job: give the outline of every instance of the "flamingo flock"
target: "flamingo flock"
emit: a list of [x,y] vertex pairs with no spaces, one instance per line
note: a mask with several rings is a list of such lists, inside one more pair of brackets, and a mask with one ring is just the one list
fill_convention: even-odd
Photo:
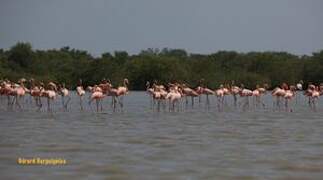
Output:
[[[62,105],[62,109],[67,112],[68,106],[71,100],[70,93],[68,89],[66,88],[64,83],[58,84],[51,82],[45,84],[42,82],[36,82],[33,78],[28,81],[24,78],[21,78],[17,83],[6,80],[0,80],[0,89],[1,101],[7,96],[7,108],[12,110],[15,108],[22,110],[23,109],[22,102],[24,101],[24,97],[28,94],[30,95],[30,102],[34,101],[38,111],[40,111],[43,106],[43,100],[45,99],[47,102],[47,111],[52,111],[52,106],[53,102],[61,96]],[[129,93],[128,86],[129,82],[128,79],[124,79],[123,86],[113,87],[110,81],[103,79],[100,84],[92,86],[88,86],[86,89],[89,95],[88,98],[88,104],[92,109],[91,102],[96,100],[96,111],[103,111],[102,102],[104,98],[108,97],[112,97],[112,102],[113,110],[115,111],[118,103],[123,111],[123,97]],[[83,103],[86,92],[82,84],[82,80],[78,81],[76,89],[76,93],[79,97],[80,110],[84,110],[84,106]],[[28,83],[30,87],[29,89],[24,85]]]
[[[191,97],[191,106],[194,107],[195,98],[198,97],[199,105],[201,102],[202,96],[205,96],[205,106],[208,110],[210,106],[210,96],[215,96],[216,98],[217,109],[222,112],[226,103],[227,105],[226,96],[233,96],[233,106],[236,108],[241,107],[244,111],[250,108],[250,100],[252,97],[253,106],[257,108],[261,107],[266,109],[266,105],[262,97],[268,92],[269,84],[258,85],[253,90],[245,88],[243,84],[239,86],[235,85],[233,81],[231,85],[227,84],[221,85],[216,89],[212,89],[205,86],[202,79],[197,87],[195,88],[188,87],[187,84],[173,83],[168,83],[167,88],[163,85],[157,83],[156,81],[152,84],[149,82],[146,83],[146,91],[150,97],[151,108],[160,111],[162,106],[164,110],[168,101],[169,111],[179,111],[181,102],[187,107],[189,97]],[[287,85],[287,83],[283,83],[278,87],[274,88],[271,92],[273,99],[273,110],[284,110],[288,112],[292,112],[291,101],[297,97],[303,89],[303,81],[301,81],[295,85]],[[318,87],[310,83],[304,93],[302,94],[308,98],[309,107],[315,111],[317,110],[318,99],[323,93],[323,82]],[[241,102],[237,102],[239,98]]]
[[[194,88],[185,83],[172,82],[165,85],[159,84],[155,81],[152,83],[146,82],[146,91],[149,96],[151,109],[158,111],[166,111],[168,106],[168,111],[179,111],[185,107],[195,107],[197,97],[199,107],[202,103],[202,99],[205,99],[205,108],[210,109],[211,97],[215,97],[216,106],[219,111],[223,111],[225,106],[229,106],[230,103],[227,97],[232,96],[233,101],[232,104],[234,108],[240,108],[245,111],[251,108],[265,108],[269,107],[263,100],[263,96],[268,93],[269,84],[258,85],[253,89],[248,89],[242,83],[240,86],[235,85],[234,81],[230,84],[221,84],[218,88],[213,89],[206,86],[202,78],[197,87]],[[0,104],[7,104],[7,109],[11,110],[15,109],[22,110],[25,106],[34,104],[39,112],[43,107],[43,100],[47,105],[47,111],[52,111],[53,104],[57,99],[61,99],[62,107],[62,111],[67,111],[71,101],[70,91],[66,87],[64,83],[59,83],[51,82],[45,83],[31,79],[27,81],[25,78],[21,78],[16,83],[8,80],[0,80],[0,96],[1,94]],[[79,107],[82,112],[85,108],[83,102],[87,100],[89,106],[92,110],[92,103],[95,102],[96,112],[103,111],[103,100],[110,98],[113,111],[119,109],[123,112],[124,104],[123,98],[130,93],[128,88],[129,82],[125,77],[121,86],[114,87],[109,79],[103,79],[100,83],[84,88],[81,80],[77,81],[76,92],[79,98]],[[270,93],[273,99],[273,110],[284,110],[288,112],[293,112],[292,103],[295,99],[295,103],[299,103],[299,96],[304,95],[307,99],[308,107],[314,111],[317,111],[318,101],[319,97],[323,95],[323,83],[316,85],[308,83],[307,89],[303,90],[303,80],[295,85],[290,85],[283,83],[279,86],[273,89]],[[30,99],[24,99],[27,95]]]

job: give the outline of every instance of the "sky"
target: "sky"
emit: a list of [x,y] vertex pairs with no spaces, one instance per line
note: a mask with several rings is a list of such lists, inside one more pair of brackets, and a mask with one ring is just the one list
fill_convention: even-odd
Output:
[[204,54],[211,53],[221,50],[232,50],[241,52],[258,51],[287,51],[298,55],[307,54],[323,49],[323,0],[317,0],[0,0],[0,48],[8,49],[18,42],[30,42],[34,49],[45,49],[60,48],[64,46],[88,51],[93,55],[99,55],[105,52],[112,52],[116,50],[127,50],[130,54],[139,53],[142,49],[153,48],[177,48],[184,49],[191,53],[200,53]]

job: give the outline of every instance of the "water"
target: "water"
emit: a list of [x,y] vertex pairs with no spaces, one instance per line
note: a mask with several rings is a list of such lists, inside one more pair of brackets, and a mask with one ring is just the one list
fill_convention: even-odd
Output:
[[[68,112],[62,111],[60,98],[56,100],[53,113],[46,112],[45,108],[40,112],[36,112],[35,108],[26,103],[22,112],[17,110],[11,111],[5,110],[3,97],[0,108],[0,179],[73,179],[190,179],[269,179],[305,178],[318,179],[323,176],[323,102],[319,102],[318,111],[314,112],[307,107],[306,100],[302,96],[297,105],[293,102],[293,112],[273,111],[272,106],[272,99],[269,95],[264,98],[268,109],[251,109],[245,112],[226,105],[223,112],[217,112],[215,98],[211,98],[211,106],[209,110],[204,108],[205,98],[200,106],[196,103],[194,109],[190,108],[177,112],[151,112],[148,96],[143,92],[132,92],[124,99],[125,105],[124,112],[112,112],[110,106],[110,101],[104,101],[104,112],[97,113],[88,108],[84,112],[80,112],[77,97],[73,96]],[[30,166],[16,165],[18,157],[63,158],[67,160],[67,165],[61,166]],[[227,99],[227,104],[232,104],[231,99]]]

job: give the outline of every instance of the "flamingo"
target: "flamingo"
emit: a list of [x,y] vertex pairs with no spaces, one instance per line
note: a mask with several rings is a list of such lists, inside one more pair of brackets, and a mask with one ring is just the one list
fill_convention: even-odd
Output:
[[152,92],[153,104],[154,106],[155,102],[156,100],[157,102],[157,110],[159,113],[160,109],[160,104],[163,99],[162,89],[158,89],[158,87],[156,90]]
[[21,85],[15,84],[13,89],[11,91],[11,95],[14,96],[14,97],[11,104],[12,106],[15,102],[16,104],[19,108],[20,109],[22,109],[20,102],[20,99],[25,95],[26,91],[29,91],[25,88],[24,83],[25,82],[27,81],[23,78],[18,81],[20,84]]
[[187,106],[188,102],[187,97],[190,96],[191,98],[192,108],[194,105],[194,97],[196,97],[200,95],[194,90],[190,88],[185,84],[182,84],[182,88],[181,86],[183,93],[183,95],[186,97],[185,100]]
[[[96,100],[97,113],[99,110],[99,104],[106,95],[104,94],[103,93],[102,89],[97,85],[95,85],[92,89],[92,95],[91,93],[89,104],[91,108],[91,102],[94,100]],[[102,110],[102,105],[101,107],[101,112]]]
[[46,90],[42,90],[40,96],[42,97],[46,97],[47,99],[47,108],[48,112],[51,112],[52,110],[50,106],[52,100],[53,102],[56,98],[56,95],[57,87],[55,83],[51,82],[50,81],[47,85],[47,89]]
[[7,96],[8,100],[8,108],[10,103],[10,98],[8,94],[11,89],[11,85],[10,84],[9,85],[7,81],[3,81],[2,83],[1,81],[1,87],[0,92],[1,96],[5,96],[3,95]]
[[309,107],[313,108],[312,107],[313,103],[312,105],[313,100],[312,102],[312,96],[313,92],[315,89],[316,88],[315,85],[314,85],[311,83],[310,82],[307,89],[304,93],[304,95],[308,97],[308,101]]
[[163,86],[159,86],[159,91],[161,96],[160,101],[161,102],[162,102],[163,108],[165,111],[166,107],[166,97],[168,93],[165,89],[165,87]]
[[319,87],[320,92],[320,96],[323,95],[323,83],[321,83]]
[[146,83],[146,91],[150,96],[150,106],[152,109],[154,101],[153,95],[154,93],[154,89],[150,87],[150,83],[148,80]]
[[261,87],[258,85],[256,85],[256,89],[251,92],[253,93],[252,96],[253,96],[255,101],[256,101],[256,107],[257,107],[260,105],[258,104],[262,104],[263,108],[265,107],[265,104],[262,102],[261,97],[266,91],[266,88],[265,87]]
[[[198,86],[196,90],[197,93],[201,95],[203,94],[206,95],[206,105],[208,108],[210,104],[209,99],[209,95],[214,95],[215,93],[214,91],[206,87],[204,87]],[[200,103],[200,98],[199,101]]]
[[224,87],[223,89],[223,85],[220,85],[220,88],[216,90],[215,91],[215,95],[217,98],[217,103],[219,111],[222,109],[223,105],[224,98],[225,92]]
[[175,111],[175,103],[177,103],[178,104],[178,108],[177,110],[179,111],[179,100],[181,99],[182,95],[179,90],[175,87],[173,88],[171,88],[169,93],[167,94],[166,99],[169,99],[169,108],[170,112],[171,110]]
[[280,86],[283,88],[277,87],[272,91],[272,96],[275,97],[276,97],[276,103],[275,103],[273,101],[273,105],[275,108],[275,104],[276,104],[277,108],[280,109],[280,105],[281,103],[280,101],[281,97],[284,97],[286,92],[287,91],[284,91],[288,89],[288,85],[285,83],[284,83]]
[[316,86],[312,84],[310,84],[306,92],[305,93],[306,97],[307,95],[309,99],[309,105],[315,112],[316,110],[316,102],[321,94],[318,86]]
[[[65,86],[65,83],[61,84],[63,85],[59,85],[58,92],[59,95],[60,93],[62,100],[63,109],[67,110],[68,103],[70,102],[71,98],[69,95],[69,91],[68,90]],[[65,98],[67,98],[66,104],[65,102]]]
[[206,81],[202,78],[203,79],[200,79],[198,84],[200,84],[196,87],[195,91],[199,94],[198,98],[199,96],[199,103],[201,103],[201,96],[203,93],[204,81]]
[[249,107],[249,97],[253,95],[253,92],[251,90],[244,88],[242,90],[241,88],[240,95],[241,97],[245,97],[245,105],[244,103],[243,108],[245,111],[246,107]]
[[0,84],[0,95],[2,101],[2,97],[4,93],[3,92],[3,81],[1,79]]
[[224,104],[228,104],[226,102],[226,98],[225,97],[231,94],[230,87],[227,83],[223,88],[224,95],[222,100],[224,101]]
[[166,106],[165,102],[167,94],[167,91],[166,91],[164,86],[163,85],[159,85],[155,84],[158,82],[154,81],[154,83],[151,88],[148,89],[148,92],[151,93],[153,101],[152,99],[152,108],[154,109],[155,102],[157,101],[157,110],[159,113],[160,109],[160,104],[162,103],[164,111],[166,107]]
[[114,112],[115,111],[116,105],[116,104],[118,101],[122,111],[123,111],[123,97],[129,93],[128,86],[129,82],[127,78],[125,78],[123,82],[123,86],[119,86],[118,88],[112,88],[112,87],[111,83],[109,87],[108,86],[108,90],[107,94],[110,96],[112,96],[112,100]]
[[289,108],[289,102],[294,96],[295,95],[293,91],[289,89],[287,90],[285,90],[285,95],[283,96],[285,99],[285,108],[288,113],[289,111],[292,112],[292,110],[293,109]]
[[34,98],[37,108],[38,106],[38,110],[40,110],[42,106],[41,98],[41,94],[45,91],[44,88],[44,84],[42,83],[41,82],[39,86],[36,86],[33,82],[31,86],[30,95]]
[[303,89],[303,81],[301,80],[300,79],[299,83],[296,84],[296,86],[297,90],[302,91]]
[[14,96],[14,83],[9,81],[8,81],[6,82],[5,83],[3,89],[4,93],[7,97],[8,110],[11,106],[12,104],[11,102],[11,98],[9,97]]
[[83,96],[85,95],[85,91],[82,85],[82,80],[79,80],[78,84],[76,88],[77,95],[79,96],[80,100],[80,107],[83,112],[84,107],[83,109]]
[[298,101],[300,97],[300,93],[297,92],[299,91],[303,91],[303,82],[301,79],[296,85],[296,98],[295,103],[297,104]]
[[[109,88],[113,87],[112,86],[112,85],[109,79],[108,80],[105,78],[103,78],[101,82],[98,86],[102,89],[103,94],[107,96],[111,96],[109,94]],[[111,102],[111,106],[113,106],[113,99]],[[102,107],[102,102],[101,105]]]
[[240,93],[241,89],[240,87],[236,86],[232,86],[231,89],[231,94],[233,95],[234,103],[235,108],[237,105],[237,95]]

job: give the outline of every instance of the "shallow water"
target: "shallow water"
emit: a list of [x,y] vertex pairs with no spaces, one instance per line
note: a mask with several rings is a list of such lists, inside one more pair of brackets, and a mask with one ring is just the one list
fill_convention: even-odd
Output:
[[[97,113],[85,103],[86,110],[82,112],[79,109],[78,99],[74,94],[68,112],[62,111],[60,98],[56,100],[52,113],[48,113],[44,106],[40,113],[36,111],[34,105],[30,105],[28,97],[24,99],[24,107],[22,111],[18,110],[8,111],[5,105],[6,99],[1,97],[0,110],[0,179],[52,179],[56,178],[67,179],[75,178],[82,179],[213,179],[246,179],[273,178],[278,179],[301,178],[311,178],[318,179],[323,176],[323,104],[321,99],[316,113],[308,108],[305,97],[298,98],[298,103],[292,102],[293,112],[289,112],[273,110],[272,98],[268,94],[264,99],[267,106],[265,109],[252,107],[246,111],[233,108],[231,98],[226,99],[227,104],[222,112],[217,111],[215,98],[211,97],[211,105],[209,109],[205,109],[205,96],[200,106],[196,99],[194,108],[183,106],[179,112],[153,112],[150,108],[149,97],[143,92],[131,92],[124,100],[125,105],[124,112],[112,112],[110,105],[110,100],[103,102],[104,112]],[[17,165],[18,157],[63,158],[67,160],[67,165],[61,166],[29,166]]]

